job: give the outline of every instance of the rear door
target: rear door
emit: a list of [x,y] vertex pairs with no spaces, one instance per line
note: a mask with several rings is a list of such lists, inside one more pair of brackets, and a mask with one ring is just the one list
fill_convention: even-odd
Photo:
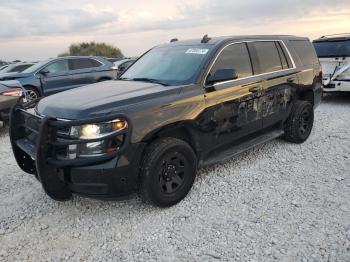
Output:
[[263,77],[263,93],[261,99],[261,111],[263,118],[263,127],[266,128],[282,123],[288,116],[291,110],[293,94],[298,84],[298,79],[295,70],[295,66],[282,41],[258,41],[249,43],[248,46],[253,58],[253,62],[256,73]]
[[96,70],[103,64],[98,61],[94,59],[90,58],[72,58],[74,59],[69,59],[69,65],[72,82],[72,85],[75,87],[81,86],[94,83],[96,82],[99,74]]
[[219,147],[233,141],[237,141],[241,138],[262,129],[262,117],[259,113],[259,97],[261,96],[262,82],[260,77],[254,75],[250,57],[246,43],[233,43],[223,48],[218,56],[209,72],[209,76],[214,74],[219,69],[234,69],[239,77],[235,80],[226,81],[216,83],[212,86],[206,86],[207,93],[205,95],[207,111],[202,115],[200,123],[205,130],[211,134],[207,139],[207,143],[211,143],[214,148]]

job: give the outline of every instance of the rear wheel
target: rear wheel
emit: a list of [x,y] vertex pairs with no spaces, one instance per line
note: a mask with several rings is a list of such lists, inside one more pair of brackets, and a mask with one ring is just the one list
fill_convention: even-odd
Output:
[[314,112],[312,104],[310,102],[298,100],[295,103],[293,107],[292,112],[285,125],[285,132],[284,139],[290,142],[297,143],[301,143],[305,142],[310,135],[313,127],[314,117]]
[[197,166],[197,159],[195,154],[191,147],[185,142],[179,139],[173,138],[160,138],[151,144],[146,151],[141,171],[140,183],[140,196],[144,202],[148,202],[161,207],[167,207],[175,204],[182,200],[188,193],[194,182]]

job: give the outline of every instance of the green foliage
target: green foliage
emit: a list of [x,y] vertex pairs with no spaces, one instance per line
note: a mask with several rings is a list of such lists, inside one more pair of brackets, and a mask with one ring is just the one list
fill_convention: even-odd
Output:
[[69,51],[59,55],[59,57],[66,56],[97,56],[112,57],[123,58],[124,57],[120,49],[108,44],[104,43],[98,43],[92,42],[88,43],[83,42],[83,43],[74,44],[70,45],[69,50]]

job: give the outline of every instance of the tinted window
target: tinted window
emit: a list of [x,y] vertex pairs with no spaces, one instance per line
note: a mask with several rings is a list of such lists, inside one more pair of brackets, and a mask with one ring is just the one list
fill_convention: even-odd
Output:
[[336,41],[314,42],[314,44],[318,57],[343,57],[350,56],[350,40],[346,40],[348,41]]
[[127,69],[135,62],[133,61],[129,61],[127,62],[126,62],[120,65],[119,65],[118,69],[119,67],[119,70],[125,71]]
[[277,47],[280,58],[282,65],[283,69],[287,69],[291,66],[288,63],[286,54],[284,52],[281,47],[280,43],[275,42],[275,43]]
[[71,59],[70,62],[70,68],[71,70],[75,70],[91,68],[97,67],[101,66],[101,63],[93,59],[89,59],[84,58],[80,59]]
[[232,44],[224,49],[220,54],[217,59],[210,72],[210,75],[214,75],[218,69],[233,69],[237,72],[238,78],[252,76],[252,68],[250,59],[246,44]]
[[282,65],[279,53],[276,45],[275,42],[264,41],[262,42],[257,42],[249,44],[255,49],[255,51],[257,62],[259,66],[256,73],[259,74],[277,71],[282,70]]
[[103,64],[98,61],[93,59],[92,59],[90,59],[91,62],[93,67],[99,67]]
[[60,60],[53,63],[47,66],[44,70],[47,70],[51,73],[60,73],[68,71],[68,61],[64,59],[65,60]]
[[315,50],[313,46],[309,41],[302,40],[292,40],[290,42],[294,49],[297,53],[303,65],[305,66],[307,65],[318,64],[318,59]]

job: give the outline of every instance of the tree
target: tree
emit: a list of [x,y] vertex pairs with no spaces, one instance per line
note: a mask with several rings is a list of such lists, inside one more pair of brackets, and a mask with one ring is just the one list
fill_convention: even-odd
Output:
[[69,51],[59,55],[59,57],[66,56],[98,56],[111,57],[122,58],[124,57],[120,49],[108,44],[104,43],[97,43],[93,42],[87,43],[88,42],[84,42],[82,43],[74,44],[70,44]]

